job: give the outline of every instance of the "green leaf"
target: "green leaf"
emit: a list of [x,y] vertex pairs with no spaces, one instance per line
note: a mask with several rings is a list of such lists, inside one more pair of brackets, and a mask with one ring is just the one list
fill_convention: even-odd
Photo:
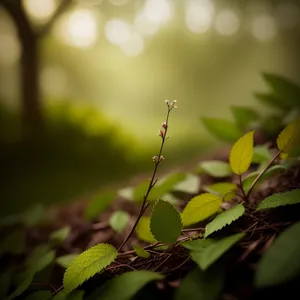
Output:
[[233,191],[237,189],[237,187],[235,184],[228,182],[219,182],[211,185],[205,186],[202,188],[207,192],[211,193],[216,194],[219,196],[225,196],[229,192]]
[[264,73],[266,74],[263,74],[264,78],[268,84],[272,89],[276,96],[277,97],[281,99],[281,101],[284,101],[286,105],[290,108],[293,108],[300,107],[300,101],[299,103],[300,93],[300,87],[294,83],[287,79],[281,76],[273,74],[268,73]]
[[240,175],[247,171],[251,164],[253,155],[254,141],[254,131],[250,131],[240,138],[238,140],[233,146],[230,153],[229,160],[232,171],[233,172],[238,175]]
[[1,271],[0,276],[0,299],[1,299],[5,296],[6,296],[9,291],[12,281],[12,279],[14,270],[12,267],[3,271],[3,270]]
[[253,155],[252,162],[258,164],[264,163],[268,163],[271,159],[272,157],[270,152],[267,146],[263,145],[259,146],[255,146],[254,149]]
[[63,268],[67,268],[76,257],[78,257],[78,254],[66,254],[68,255],[64,255],[56,258],[56,263],[63,267]]
[[207,218],[215,214],[219,209],[222,202],[222,198],[216,195],[208,193],[204,193],[195,197],[190,200],[184,209],[181,216],[182,220],[183,226],[186,226],[194,224],[206,219]]
[[211,175],[209,176],[218,177],[226,177],[231,176],[232,172],[231,171],[230,165],[226,162],[222,161],[212,160],[210,161],[206,161],[199,163],[199,165],[197,169],[197,172],[201,173],[205,172],[204,173]]
[[37,261],[38,261],[48,253],[51,249],[50,245],[46,244],[41,244],[33,249],[30,254],[27,258],[25,262],[25,265],[26,267],[35,266]]
[[54,300],[83,300],[84,295],[85,291],[83,290],[76,290],[68,294],[65,290],[62,290],[51,299]]
[[66,226],[62,228],[51,233],[49,237],[51,242],[52,241],[55,244],[60,244],[64,242],[68,237],[71,231],[71,230],[70,226]]
[[205,272],[198,268],[193,269],[187,276],[185,276],[175,294],[175,300],[182,300],[186,299],[191,300],[201,300],[199,299],[208,300],[218,300],[223,288],[224,284],[224,273],[223,269],[218,265],[214,265]]
[[13,231],[2,241],[0,249],[0,252],[5,253],[16,255],[23,253],[25,249],[26,237],[26,233],[24,229],[22,228],[18,228]]
[[54,261],[55,257],[55,251],[53,250],[49,250],[51,251],[44,253],[46,254],[41,254],[41,256],[40,257],[36,257],[36,261],[30,260],[27,261],[31,263],[29,265],[28,263],[28,268],[34,273],[35,273],[39,272],[45,268]]
[[260,288],[272,286],[286,282],[292,279],[296,276],[300,274],[300,260],[298,259],[300,250],[300,241],[299,237],[300,233],[300,222],[297,222],[288,228],[280,234],[276,240],[272,243],[270,247],[267,251],[261,258],[258,264],[257,269],[255,276],[255,285]]
[[165,251],[169,249],[169,246],[165,245],[161,245],[161,246],[154,247],[153,250],[156,251]]
[[215,219],[206,225],[204,238],[205,238],[214,232],[219,230],[223,228],[225,226],[230,224],[234,221],[241,217],[244,214],[245,210],[244,205],[240,204],[233,207],[228,210],[221,213],[222,214],[217,215]]
[[136,254],[140,257],[144,258],[148,258],[150,255],[150,253],[145,250],[141,247],[137,245],[136,245],[133,247]]
[[152,215],[150,221],[150,229],[155,239],[161,242],[166,243],[175,243],[177,239],[181,233],[182,225],[180,215],[173,205],[170,203],[162,200],[158,200],[155,205],[153,209]]
[[97,299],[106,300],[128,300],[132,299],[134,295],[146,285],[152,281],[160,280],[164,278],[161,274],[150,271],[135,271],[131,272],[125,273],[110,280],[98,289],[93,292],[86,300],[93,300]]
[[153,244],[151,243],[156,243],[157,241],[153,236],[150,230],[150,217],[143,216],[139,221],[137,226],[135,230],[138,237],[141,240]]
[[200,188],[200,177],[193,174],[186,174],[186,179],[179,183],[174,186],[173,191],[177,191],[186,193],[190,193],[193,194],[198,192]]
[[87,210],[86,208],[85,216],[87,220],[92,220],[96,218],[102,212],[106,210],[109,205],[113,202],[116,196],[116,193],[112,191],[108,192],[107,192],[99,194],[93,197],[88,205]]
[[39,225],[44,219],[45,213],[45,207],[41,204],[36,204],[28,209],[28,210],[21,214],[21,217],[22,221],[26,227],[30,228],[31,227]]
[[4,300],[11,300],[22,294],[29,286],[31,283],[33,279],[33,275],[35,275],[30,271],[31,272],[27,272],[26,276],[24,276],[24,279],[12,293],[3,299]]
[[200,268],[204,271],[211,265],[216,261],[235,244],[242,239],[245,235],[245,233],[238,233],[227,237],[220,240],[204,239],[200,239],[186,242],[182,244],[186,249],[192,250],[190,254],[192,259],[197,263]]
[[241,106],[231,106],[230,108],[236,122],[236,123],[239,127],[240,128],[245,129],[249,129],[249,128],[253,122],[257,121],[259,117],[257,112],[253,109],[249,107]]
[[84,282],[102,270],[113,262],[116,258],[118,254],[117,250],[111,245],[102,243],[92,247],[87,250],[83,252],[74,259],[66,270],[63,280],[63,284],[66,291],[70,292],[75,289]]
[[286,192],[273,194],[262,201],[257,208],[259,210],[273,208],[275,208],[279,206],[298,204],[300,203],[300,189],[296,189],[294,190],[288,191]]
[[231,143],[235,141],[242,135],[242,131],[238,128],[237,124],[233,122],[227,120],[215,118],[202,118],[202,122],[208,131],[214,135],[216,137],[226,142],[227,142]]
[[127,212],[119,210],[120,211],[115,211],[111,216],[109,220],[109,223],[112,228],[118,233],[121,233],[126,227],[128,223],[129,219],[129,215]]
[[[148,200],[152,201],[156,201],[158,198],[171,191],[172,191],[175,186],[179,183],[185,180],[186,176],[184,173],[175,173],[170,175],[169,175],[162,179],[158,181],[149,194],[148,199]],[[148,180],[144,182],[143,182],[136,187],[133,193],[133,197],[135,201],[142,201],[143,197],[146,193],[148,189],[149,184],[149,180]]]
[[277,139],[277,145],[280,151],[287,153],[300,144],[300,118],[299,118],[294,121],[288,125],[282,130]]
[[263,105],[268,106],[268,107],[273,109],[275,108],[281,110],[288,110],[289,108],[289,107],[285,102],[283,98],[283,100],[279,98],[279,97],[272,94],[262,93],[254,93],[254,95]]
[[[266,180],[276,175],[285,170],[286,170],[286,167],[282,165],[275,165],[271,167],[261,176],[261,177],[256,184],[254,188],[255,189],[256,188],[262,183]],[[262,171],[256,171],[247,175],[243,180],[243,188],[246,193],[249,191],[250,187],[255,179],[260,173]]]
[[47,300],[52,298],[52,295],[50,291],[36,291],[38,292],[34,292],[29,295],[24,299],[27,300],[39,300],[44,299],[42,300]]

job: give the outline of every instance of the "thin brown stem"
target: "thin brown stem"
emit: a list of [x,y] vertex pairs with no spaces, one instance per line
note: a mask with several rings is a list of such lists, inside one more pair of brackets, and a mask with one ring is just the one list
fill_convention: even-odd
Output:
[[157,181],[156,176],[157,171],[160,163],[163,159],[162,154],[163,149],[167,135],[169,118],[171,110],[175,107],[173,106],[175,105],[167,103],[168,107],[168,109],[165,123],[164,131],[161,131],[162,134],[160,134],[161,138],[162,138],[160,147],[159,152],[157,156],[153,158],[154,162],[154,168],[152,176],[149,183],[148,188],[145,195],[143,196],[143,200],[140,211],[134,224],[132,228],[126,237],[121,244],[118,249],[118,251],[120,251],[132,236],[136,228],[138,223],[143,215],[145,211],[148,207],[149,203],[147,205],[147,201],[150,193],[152,189],[155,185]]
[[239,177],[239,187],[242,194],[242,196],[245,200],[247,197],[244,190],[242,180],[242,176],[241,175],[237,176]]
[[278,152],[273,158],[260,173],[255,179],[252,183],[246,196],[246,199],[248,199],[254,187],[261,178],[274,162],[280,155],[281,153],[281,151],[278,151]]

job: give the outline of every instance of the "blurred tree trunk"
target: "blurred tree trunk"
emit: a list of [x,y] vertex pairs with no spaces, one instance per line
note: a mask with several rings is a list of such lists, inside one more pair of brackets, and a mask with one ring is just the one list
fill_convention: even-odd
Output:
[[44,127],[43,116],[40,98],[39,71],[39,61],[38,38],[31,25],[22,6],[22,2],[18,0],[19,1],[4,1],[3,4],[7,11],[10,15],[16,27],[22,49],[22,52],[20,64],[21,111],[21,115],[23,138],[26,138],[38,135],[42,133]]
[[26,14],[21,0],[0,0],[0,4],[2,4],[11,17],[16,27],[19,38],[21,44],[22,52],[20,64],[21,106],[22,134],[25,139],[41,135],[44,129],[44,122],[39,79],[39,65],[40,61],[39,44],[40,40],[48,33],[54,23],[60,15],[65,10],[72,0],[62,0],[56,11],[49,21],[38,31],[34,30]]

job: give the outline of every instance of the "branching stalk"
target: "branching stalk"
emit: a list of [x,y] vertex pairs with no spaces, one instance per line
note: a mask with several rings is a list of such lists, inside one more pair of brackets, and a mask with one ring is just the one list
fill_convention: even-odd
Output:
[[121,244],[118,249],[118,251],[120,251],[132,236],[136,228],[138,223],[146,210],[149,206],[149,203],[147,203],[148,198],[150,193],[152,189],[155,185],[157,181],[156,176],[156,172],[157,174],[158,167],[164,158],[163,158],[162,154],[165,142],[167,138],[167,134],[169,123],[169,119],[170,113],[173,108],[176,108],[176,100],[171,102],[170,104],[168,100],[166,100],[166,103],[168,107],[168,109],[165,122],[161,124],[163,129],[159,131],[159,135],[161,138],[161,144],[158,155],[153,157],[154,165],[152,176],[149,183],[148,188],[145,195],[143,196],[143,200],[139,213],[135,222],[131,230]]

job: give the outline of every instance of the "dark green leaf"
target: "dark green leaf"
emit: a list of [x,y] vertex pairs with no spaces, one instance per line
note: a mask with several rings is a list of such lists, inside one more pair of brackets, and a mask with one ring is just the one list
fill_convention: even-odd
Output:
[[64,290],[62,290],[51,299],[54,300],[83,300],[84,295],[85,291],[83,290],[76,290],[70,293],[68,293]]
[[88,220],[92,220],[96,218],[101,212],[105,211],[108,206],[113,202],[116,196],[116,193],[111,191],[112,192],[107,192],[100,194],[94,196],[91,200],[89,204],[85,213],[86,219]]
[[52,242],[56,244],[58,244],[62,243],[67,239],[69,235],[71,230],[70,226],[66,226],[58,230],[51,233],[49,237]]
[[95,300],[99,299],[104,300],[129,300],[141,289],[147,284],[152,281],[160,280],[163,279],[163,275],[150,271],[132,271],[134,272],[129,272],[116,277],[113,279],[107,282],[101,287],[92,293],[86,300]]
[[71,263],[78,255],[79,254],[66,254],[68,255],[61,256],[56,258],[56,263],[63,267],[63,268],[67,268]]
[[10,268],[5,270],[0,273],[0,299],[1,299],[5,296],[6,296],[9,291],[11,285],[14,268]]
[[180,285],[175,294],[175,300],[218,300],[224,284],[224,273],[223,268],[216,264],[210,268],[205,272],[198,268],[196,268],[187,275],[182,281]]
[[214,118],[202,118],[202,122],[208,131],[211,133],[216,137],[226,142],[227,142],[231,143],[236,141],[242,134],[242,132],[235,123],[227,120]]
[[44,219],[45,212],[45,208],[42,204],[38,204],[33,206],[23,213],[21,216],[23,222],[26,227],[31,227],[39,225]]
[[278,75],[268,73],[264,73],[266,74],[263,74],[264,78],[272,89],[276,96],[286,103],[285,104],[289,106],[289,108],[293,108],[300,107],[300,100],[299,102],[300,94],[300,87],[288,79]]
[[218,177],[225,177],[230,176],[233,174],[232,173],[229,163],[227,162],[215,160],[212,160],[208,161],[204,161],[200,163],[199,163],[198,167],[197,172],[201,173],[205,173],[211,175],[209,176]]
[[128,223],[129,219],[129,215],[127,212],[119,210],[120,211],[115,211],[111,216],[109,220],[109,223],[112,228],[118,233],[121,233],[126,227]]
[[29,295],[24,299],[26,300],[47,300],[52,298],[52,295],[50,291],[36,291],[38,292],[34,292]]
[[255,285],[258,287],[263,287],[272,286],[286,282],[292,279],[296,276],[300,274],[300,260],[298,259],[300,251],[300,222],[298,222],[293,225],[280,234],[267,251],[261,258],[258,264],[257,270],[255,276]]
[[182,227],[181,218],[179,213],[171,203],[161,200],[156,202],[153,210],[150,222],[150,229],[155,239],[161,242],[168,243],[172,243],[176,242],[177,238],[180,236]]
[[26,235],[26,231],[22,228],[20,228],[13,231],[3,240],[0,248],[2,253],[7,253],[17,255],[23,253],[25,249]]
[[186,249],[192,250],[190,254],[192,259],[197,263],[200,268],[204,271],[211,265],[216,261],[235,244],[242,239],[246,235],[243,233],[238,233],[227,237],[220,240],[204,239],[200,239],[186,242],[182,244]]
[[257,209],[259,210],[273,208],[280,206],[296,204],[300,204],[300,189],[297,189],[293,190],[281,193],[274,194],[268,197],[262,201],[259,205]]
[[206,225],[205,232],[204,238],[205,236],[205,238],[214,232],[219,230],[223,228],[225,226],[230,224],[234,221],[241,217],[244,214],[245,210],[244,205],[240,204],[233,207],[228,210],[223,212],[220,214],[216,216],[216,218]]
[[273,109],[275,108],[281,110],[288,110],[289,108],[289,107],[285,102],[285,101],[281,99],[277,96],[271,94],[259,93],[254,93],[255,97],[264,105],[268,106],[268,107]]
[[253,109],[249,107],[239,106],[231,106],[231,111],[233,115],[237,125],[241,128],[245,130],[248,129],[252,129],[251,126],[259,117],[257,112]]

